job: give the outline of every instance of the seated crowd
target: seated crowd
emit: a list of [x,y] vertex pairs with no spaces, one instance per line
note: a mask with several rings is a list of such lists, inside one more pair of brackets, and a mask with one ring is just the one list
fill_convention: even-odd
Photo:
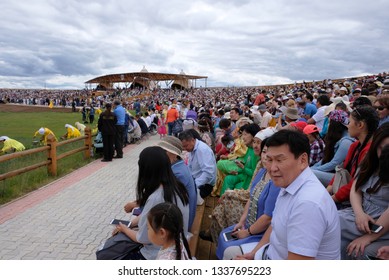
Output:
[[[133,220],[130,228],[120,223],[112,234],[124,234],[135,245],[125,254],[124,259],[190,259],[194,253],[189,250],[188,243],[197,205],[201,205],[208,196],[220,197],[213,211],[210,229],[200,233],[200,238],[217,244],[217,259],[367,259],[371,257],[389,259],[389,180],[387,172],[389,164],[389,77],[380,75],[362,79],[337,81],[326,80],[322,82],[264,89],[243,88],[238,90],[222,89],[201,89],[182,91],[160,91],[127,105],[137,111],[134,119],[126,110],[125,102],[114,99],[113,106],[105,99],[105,111],[100,114],[98,126],[103,135],[104,147],[104,161],[111,161],[115,151],[117,159],[123,156],[122,146],[127,143],[128,131],[137,131],[139,137],[147,132],[152,122],[156,124],[160,140],[157,146],[145,148],[138,157],[139,173],[135,200],[125,205],[124,210],[129,213],[137,206],[142,212]],[[143,117],[137,108],[140,103],[148,110]]]
[[[158,114],[160,141],[156,147],[147,148],[140,154],[137,199],[125,206],[126,213],[136,206],[143,210],[132,225],[136,230],[119,225],[115,231],[122,231],[133,241],[141,245],[126,256],[131,259],[190,259],[194,252],[190,252],[185,239],[189,238],[196,207],[208,196],[220,197],[213,211],[210,229],[199,234],[201,238],[217,244],[216,257],[222,259],[367,259],[371,257],[388,258],[389,246],[389,179],[387,173],[389,162],[389,79],[379,82],[373,79],[362,84],[357,81],[346,81],[341,84],[328,82],[308,88],[272,93],[261,91],[254,95],[248,94],[246,99],[230,108],[230,104],[199,104],[188,95],[181,99],[172,97],[165,109],[149,112]],[[173,229],[162,223],[163,218],[154,217],[154,212],[161,216],[167,215],[165,219],[174,219],[176,205],[181,212],[179,226]],[[142,170],[143,154],[148,151],[152,159],[161,154],[157,168],[155,159],[149,161],[147,174]],[[167,175],[158,175],[158,180],[145,184],[168,166]],[[171,173],[175,179],[163,179]],[[166,243],[159,239],[166,236]],[[163,161],[161,152],[167,155]],[[162,207],[158,203],[170,203]],[[380,229],[375,231],[373,224]]]

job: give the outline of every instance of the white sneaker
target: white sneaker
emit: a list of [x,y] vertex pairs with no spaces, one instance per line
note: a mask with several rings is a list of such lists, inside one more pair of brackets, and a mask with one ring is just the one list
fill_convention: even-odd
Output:
[[197,199],[197,205],[202,205],[204,203],[204,199],[202,198],[201,197],[198,192]]

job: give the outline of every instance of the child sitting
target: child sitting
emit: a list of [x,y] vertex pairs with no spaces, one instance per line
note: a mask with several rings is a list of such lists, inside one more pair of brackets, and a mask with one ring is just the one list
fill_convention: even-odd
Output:
[[324,142],[321,137],[320,134],[318,127],[310,124],[311,125],[306,125],[304,129],[303,130],[304,134],[306,134],[309,140],[310,146],[310,159],[309,166],[312,166],[323,158],[324,154],[324,149],[325,145]]
[[191,257],[189,246],[184,234],[183,224],[183,217],[181,211],[175,204],[165,202],[155,205],[149,212],[147,217],[148,221],[147,225],[148,229],[148,239],[155,245],[161,247],[156,259],[163,260],[161,259],[176,260],[189,260]]

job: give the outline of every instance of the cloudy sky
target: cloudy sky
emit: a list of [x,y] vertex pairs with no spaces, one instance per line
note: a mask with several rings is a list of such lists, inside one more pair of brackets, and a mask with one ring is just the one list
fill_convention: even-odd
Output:
[[144,65],[149,72],[179,73],[182,69],[187,74],[208,76],[208,86],[237,86],[266,85],[371,74],[389,70],[389,0],[310,0],[222,0],[194,0],[190,1],[168,0],[163,1],[151,0],[100,0],[96,1],[82,0],[24,0],[16,1],[6,0],[1,3],[0,16],[0,88],[66,88],[83,89],[85,81],[101,75],[141,71]]

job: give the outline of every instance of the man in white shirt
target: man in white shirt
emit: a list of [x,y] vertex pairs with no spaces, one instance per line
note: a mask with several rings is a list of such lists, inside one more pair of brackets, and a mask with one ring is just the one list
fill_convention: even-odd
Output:
[[252,250],[247,246],[248,253],[235,257],[239,259],[307,260],[311,259],[328,260],[340,259],[340,223],[336,206],[329,194],[309,168],[309,159],[310,147],[308,138],[300,132],[289,130],[281,130],[266,140],[267,148],[266,159],[269,173],[275,185],[281,188],[275,207],[271,224],[260,241],[252,244]]
[[313,118],[308,119],[307,123],[316,125],[319,129],[320,132],[323,128],[324,121],[326,116],[325,115],[325,110],[327,106],[331,103],[329,98],[328,96],[323,94],[318,97],[316,102],[317,112],[311,117]]
[[214,185],[216,181],[216,162],[214,154],[210,147],[205,143],[201,141],[194,138],[193,134],[189,130],[185,130],[179,134],[179,138],[182,143],[183,149],[190,153],[189,154],[188,165],[197,188],[202,199],[206,197],[212,192]]
[[258,109],[261,115],[261,117],[260,128],[263,129],[267,128],[269,126],[269,122],[272,120],[272,116],[267,110],[266,105],[262,104],[260,105],[259,105]]

